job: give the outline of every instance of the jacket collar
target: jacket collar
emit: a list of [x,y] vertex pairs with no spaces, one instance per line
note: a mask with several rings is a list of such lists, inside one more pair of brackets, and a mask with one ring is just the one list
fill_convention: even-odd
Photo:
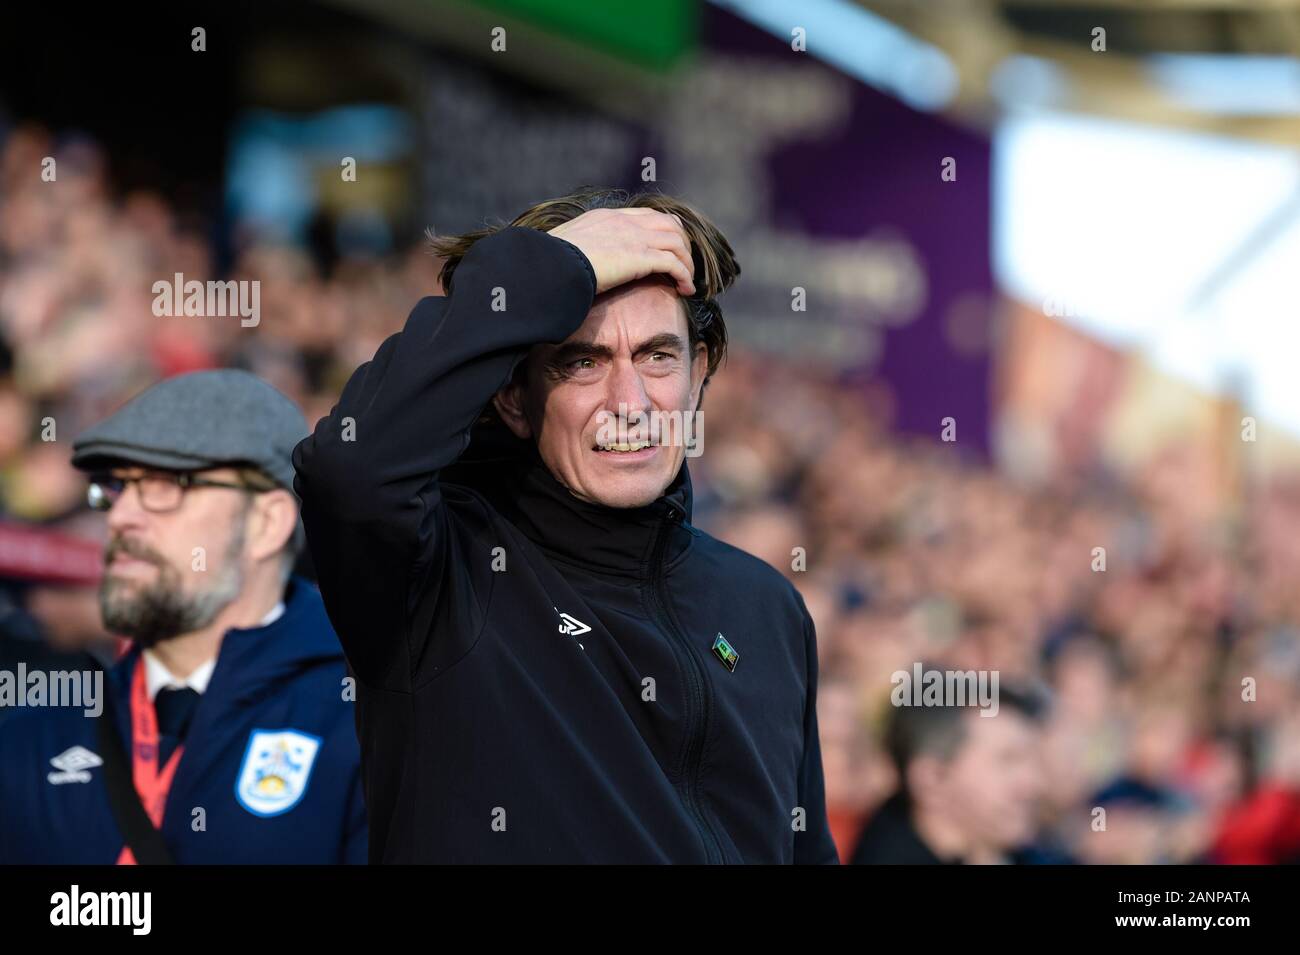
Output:
[[[291,576],[284,595],[285,612],[268,624],[226,630],[211,681],[197,708],[186,746],[168,797],[168,805],[191,805],[192,794],[209,780],[222,755],[249,731],[250,707],[287,691],[292,679],[323,664],[342,665],[343,651],[326,615],[319,591],[306,579]],[[121,696],[128,696],[130,680],[142,652],[137,644],[115,665],[110,675]],[[128,705],[117,707],[118,730],[129,745],[133,738]]]
[[691,480],[685,461],[675,478],[656,501],[636,508],[614,508],[578,499],[554,477],[540,457],[533,443],[502,434],[503,428],[476,429],[472,449],[455,468],[444,473],[444,479],[466,485],[486,496],[494,508],[551,557],[595,572],[635,578],[649,577],[656,544],[663,534],[663,566],[677,561],[690,545],[692,534],[688,526],[692,511]]
[[[215,667],[205,694],[216,696],[255,694],[264,686],[290,676],[319,662],[342,659],[342,650],[326,615],[321,597],[313,584],[294,575],[288,582],[284,596],[285,611],[268,625],[227,630],[222,640]],[[114,665],[112,675],[122,691],[126,690],[141,652],[139,645],[135,645]]]

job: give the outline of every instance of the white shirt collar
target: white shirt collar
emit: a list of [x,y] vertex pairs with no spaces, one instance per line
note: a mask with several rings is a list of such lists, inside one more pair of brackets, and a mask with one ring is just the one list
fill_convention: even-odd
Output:
[[259,627],[264,627],[269,625],[282,616],[286,609],[284,601],[280,600],[272,610],[256,625]]
[[202,694],[206,689],[216,664],[215,658],[208,661],[197,668],[185,679],[179,679],[163,664],[151,650],[144,650],[146,673],[146,687],[149,699],[153,701],[162,688],[180,688],[189,687]]
[[[206,690],[216,664],[216,658],[211,659],[198,667],[186,678],[182,680],[174,675],[151,650],[145,650],[143,654],[146,668],[146,687],[149,699],[153,702],[161,688],[190,688],[201,694]],[[259,622],[258,627],[267,626],[279,618],[285,611],[285,603],[281,601]]]

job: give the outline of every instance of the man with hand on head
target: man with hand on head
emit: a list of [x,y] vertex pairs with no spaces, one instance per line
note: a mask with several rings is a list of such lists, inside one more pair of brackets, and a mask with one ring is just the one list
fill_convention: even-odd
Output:
[[90,473],[89,502],[106,514],[108,537],[99,599],[105,628],[132,639],[132,647],[106,676],[102,713],[91,719],[78,708],[29,709],[0,726],[0,863],[80,864],[185,863],[364,863],[366,832],[354,716],[342,652],[313,584],[291,573],[300,544],[298,503],[292,491],[291,449],[308,429],[298,409],[274,388],[247,372],[220,369],[177,376],[147,390],[74,442],[73,465]]
[[358,678],[358,718],[371,823],[370,858],[377,862],[838,862],[826,819],[815,706],[817,658],[813,624],[797,592],[774,568],[691,527],[691,486],[686,460],[707,380],[725,356],[726,332],[717,298],[740,274],[730,246],[713,224],[677,198],[591,188],[534,206],[507,226],[436,241],[447,296],[423,298],[408,320],[348,382],[337,406],[294,451],[304,523],[328,610]]

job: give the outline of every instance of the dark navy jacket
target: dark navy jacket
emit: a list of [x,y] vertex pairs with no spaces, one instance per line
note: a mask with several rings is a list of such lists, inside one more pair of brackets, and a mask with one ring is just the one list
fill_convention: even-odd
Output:
[[[166,804],[162,832],[176,863],[364,863],[366,856],[366,829],[351,692],[345,694],[345,662],[316,588],[295,576],[287,589],[285,612],[268,626],[227,631],[210,682],[196,710]],[[111,811],[99,761],[96,719],[69,707],[20,709],[0,727],[0,864],[110,864],[116,862],[124,842]],[[135,647],[105,675],[104,691],[114,693],[120,731],[130,760],[129,683],[141,651]]]
[[[580,249],[540,231],[512,227],[477,242],[459,265],[450,297],[421,299],[408,320],[348,382],[337,406],[294,451],[304,522],[328,611],[358,677],[358,720],[371,825],[370,857],[381,862],[837,862],[826,819],[815,705],[817,658],[813,624],[797,591],[771,566],[692,527],[690,478],[685,465],[661,499],[641,508],[617,509],[581,502],[557,482],[528,443],[478,422],[481,411],[534,343],[562,341],[581,326],[595,297],[595,276]],[[733,671],[712,650],[720,635],[740,655]],[[493,309],[503,288],[508,309]]]

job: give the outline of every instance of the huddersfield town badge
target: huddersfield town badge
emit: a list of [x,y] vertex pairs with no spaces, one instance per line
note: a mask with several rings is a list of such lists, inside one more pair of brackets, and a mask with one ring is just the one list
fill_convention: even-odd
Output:
[[713,652],[729,672],[734,672],[738,663],[739,655],[720,632],[718,632],[712,647]]
[[253,730],[236,783],[236,799],[251,814],[262,817],[276,816],[290,810],[299,802],[306,790],[314,762],[322,741],[319,737],[293,730]]

